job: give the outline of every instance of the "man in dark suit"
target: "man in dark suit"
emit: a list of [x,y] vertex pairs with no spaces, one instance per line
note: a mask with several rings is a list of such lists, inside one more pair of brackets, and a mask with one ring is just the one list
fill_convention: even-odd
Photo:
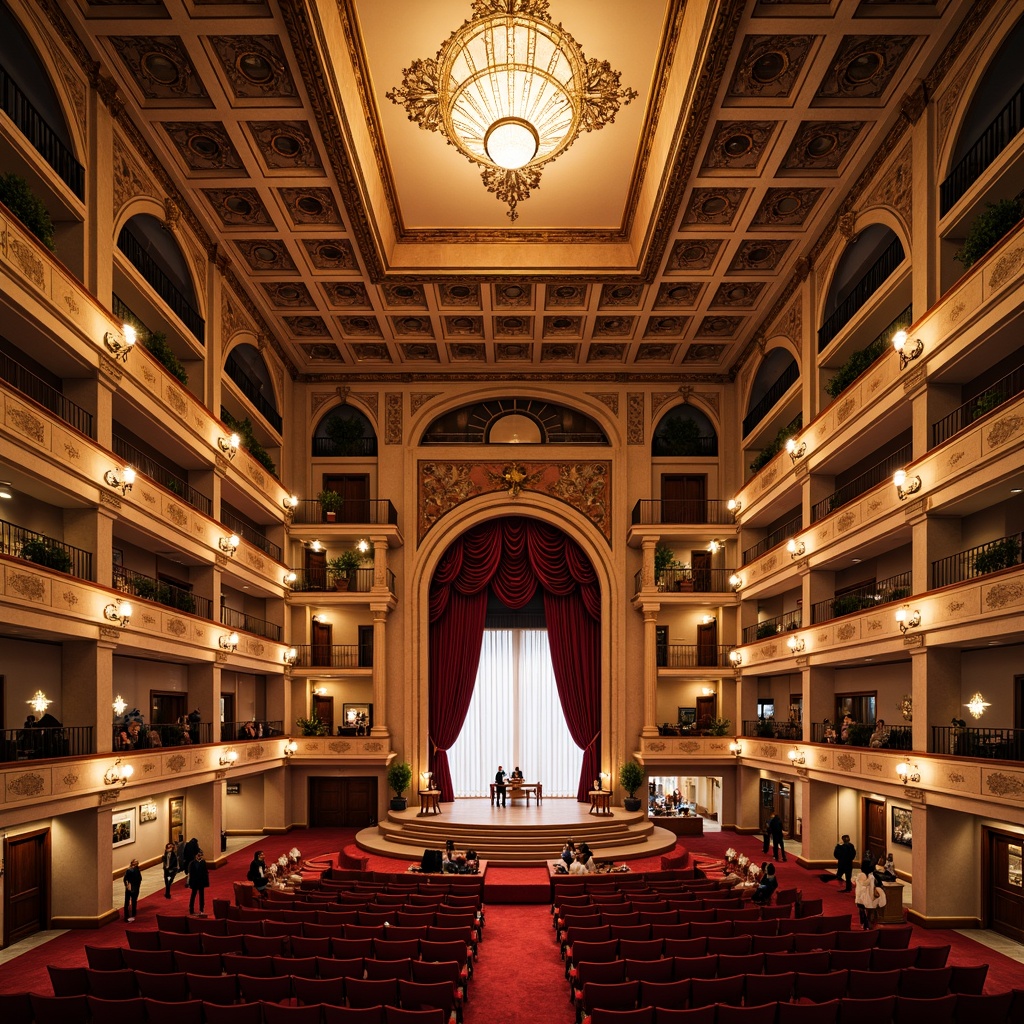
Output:
[[834,856],[837,861],[836,879],[841,882],[845,874],[845,892],[850,892],[852,888],[852,871],[854,862],[856,858],[856,848],[850,841],[849,835],[842,835],[840,843],[834,847]]
[[500,764],[494,778],[496,788],[495,791],[495,805],[504,807],[507,806],[507,793],[506,782],[507,776]]
[[786,862],[787,858],[784,845],[784,828],[782,820],[778,815],[773,813],[768,822],[767,827],[767,831],[771,838],[773,857],[777,861],[781,852],[781,859]]

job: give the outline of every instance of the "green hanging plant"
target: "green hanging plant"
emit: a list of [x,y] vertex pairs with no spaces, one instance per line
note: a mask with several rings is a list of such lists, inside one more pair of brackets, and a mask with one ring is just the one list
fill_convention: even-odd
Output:
[[977,216],[971,225],[961,247],[954,254],[953,259],[963,264],[966,270],[984,256],[1002,238],[1014,228],[1024,213],[1024,205],[1019,199],[1004,199],[994,203],[986,203],[986,209]]
[[142,344],[170,373],[184,385],[188,383],[188,374],[183,365],[166,341],[166,335],[162,332],[147,332],[142,338]]
[[326,722],[322,720],[314,709],[308,718],[296,718],[296,724],[304,736],[323,736],[328,734],[329,730]]
[[0,201],[50,252],[55,250],[54,227],[49,213],[44,203],[32,190],[26,179],[14,173],[0,174]]

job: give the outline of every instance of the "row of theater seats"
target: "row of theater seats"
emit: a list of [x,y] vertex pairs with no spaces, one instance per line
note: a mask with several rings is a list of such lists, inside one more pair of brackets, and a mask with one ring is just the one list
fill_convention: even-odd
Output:
[[776,935],[781,934],[813,933],[823,931],[850,930],[852,917],[849,913],[834,915],[818,915],[806,918],[791,918],[772,915],[765,917],[751,915],[750,911],[727,908],[688,911],[636,909],[636,904],[624,904],[616,907],[588,908],[560,908],[554,917],[554,926],[561,933],[569,927],[595,927],[606,924],[617,927],[637,925],[666,925],[676,929],[672,934],[676,937],[687,937],[698,934],[715,935],[731,934],[729,927],[734,931],[743,925],[742,934]]

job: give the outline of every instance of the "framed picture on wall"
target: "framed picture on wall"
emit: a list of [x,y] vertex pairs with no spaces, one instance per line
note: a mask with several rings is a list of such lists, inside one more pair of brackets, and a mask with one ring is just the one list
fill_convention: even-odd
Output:
[[240,783],[226,783],[226,795],[240,795]]
[[135,842],[136,824],[136,812],[134,807],[126,811],[117,812],[112,815],[112,846],[115,848]]
[[912,808],[891,807],[891,813],[892,817],[891,840],[894,844],[912,847]]
[[373,723],[373,703],[343,703],[341,727],[348,729],[356,729],[356,735],[368,735]]
[[157,818],[157,805],[152,802],[144,803],[139,806],[139,820],[140,824],[155,821]]

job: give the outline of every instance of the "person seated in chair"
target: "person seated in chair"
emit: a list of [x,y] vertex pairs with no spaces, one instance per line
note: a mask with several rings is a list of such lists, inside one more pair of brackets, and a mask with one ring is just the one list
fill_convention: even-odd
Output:
[[778,881],[776,876],[774,864],[769,862],[765,868],[764,875],[754,891],[751,898],[754,903],[761,905],[767,905],[778,887]]
[[516,766],[510,776],[510,781],[513,786],[521,784],[524,780],[524,776],[519,766]]

